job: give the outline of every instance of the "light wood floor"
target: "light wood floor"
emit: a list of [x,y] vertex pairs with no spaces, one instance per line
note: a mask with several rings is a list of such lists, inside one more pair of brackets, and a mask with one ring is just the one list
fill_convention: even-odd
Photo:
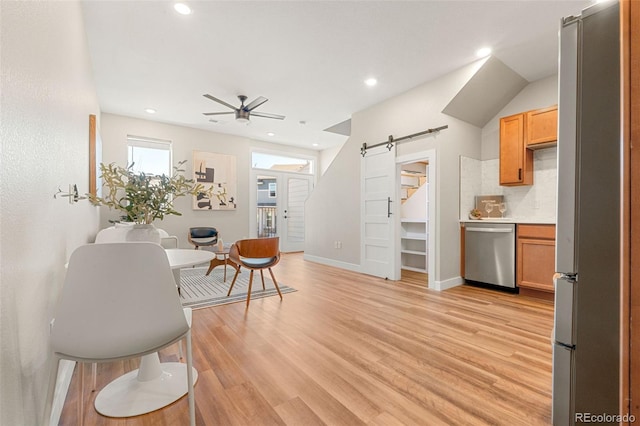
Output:
[[[253,300],[248,310],[240,303],[193,311],[194,364],[200,375],[195,389],[198,425],[412,425],[526,425],[549,424],[551,411],[551,352],[552,304],[495,291],[463,286],[441,292],[430,291],[411,277],[397,283],[304,261],[301,254],[287,254],[274,270],[277,279],[297,289],[295,293],[285,294],[282,302],[276,297]],[[130,419],[110,419],[97,414],[93,408],[94,394],[85,395],[85,425],[188,425],[187,397],[159,411]],[[136,361],[98,365],[98,390],[117,376],[136,367]],[[77,425],[77,379],[75,375],[60,423],[66,425]],[[177,345],[161,351],[161,360],[177,361]],[[87,367],[85,390],[89,385],[89,371]]]

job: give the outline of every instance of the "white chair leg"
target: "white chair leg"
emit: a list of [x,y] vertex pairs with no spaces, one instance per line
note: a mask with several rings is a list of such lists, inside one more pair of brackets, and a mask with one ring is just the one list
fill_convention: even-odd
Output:
[[[191,328],[192,320],[192,309],[190,308],[183,308],[183,313],[184,311],[185,318],[190,328]],[[183,353],[182,343],[182,339],[178,341],[179,359],[183,359],[184,354]]]
[[191,331],[190,329],[186,336],[187,367],[188,392],[189,412],[190,422],[190,426],[195,426],[195,399],[193,381],[192,353]]

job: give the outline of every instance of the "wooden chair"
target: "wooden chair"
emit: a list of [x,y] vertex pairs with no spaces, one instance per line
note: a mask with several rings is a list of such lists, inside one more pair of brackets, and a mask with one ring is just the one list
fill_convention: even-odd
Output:
[[231,246],[229,254],[229,259],[237,264],[238,266],[229,290],[227,296],[230,295],[239,273],[242,266],[250,270],[249,284],[246,305],[249,306],[251,295],[253,276],[255,270],[259,270],[261,275],[263,291],[265,288],[263,270],[268,269],[276,289],[282,301],[282,295],[272,270],[271,268],[277,264],[280,260],[279,237],[274,237],[270,238],[263,238],[239,240]]

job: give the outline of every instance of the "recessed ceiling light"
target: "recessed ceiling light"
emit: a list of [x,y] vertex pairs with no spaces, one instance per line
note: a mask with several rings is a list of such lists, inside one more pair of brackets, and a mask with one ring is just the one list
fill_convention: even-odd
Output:
[[370,87],[375,86],[377,83],[377,79],[373,78],[369,78],[365,80],[365,84]]
[[146,113],[151,114],[155,114],[156,112],[156,110],[152,108],[146,108],[145,111]]
[[191,8],[187,5],[183,3],[175,3],[174,5],[174,9],[179,13],[183,15],[188,15],[192,13],[192,12]]
[[316,147],[320,145],[318,143],[314,143],[313,142],[312,146]]
[[268,132],[267,135],[273,137],[271,136],[275,136],[275,133],[273,132]]
[[493,50],[489,47],[485,47],[478,49],[476,52],[476,56],[480,58],[482,58],[490,55],[492,51]]

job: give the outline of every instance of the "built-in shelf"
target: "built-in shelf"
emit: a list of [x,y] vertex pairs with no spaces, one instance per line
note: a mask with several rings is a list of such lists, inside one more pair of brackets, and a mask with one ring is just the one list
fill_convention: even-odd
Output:
[[401,253],[409,254],[422,255],[424,255],[423,256],[427,254],[426,251],[414,250],[401,250]]
[[427,271],[427,253],[428,247],[427,242],[428,238],[427,227],[427,219],[419,219],[401,218],[401,253],[402,269],[426,273]]
[[422,240],[426,240],[427,238],[427,234],[425,233],[409,233],[402,235],[402,237],[400,238],[407,239]]

